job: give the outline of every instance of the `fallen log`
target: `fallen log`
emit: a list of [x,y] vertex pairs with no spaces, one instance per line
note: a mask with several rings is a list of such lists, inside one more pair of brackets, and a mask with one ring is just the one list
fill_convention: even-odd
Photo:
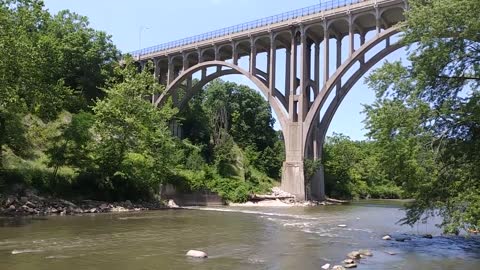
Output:
[[285,196],[267,195],[259,195],[255,194],[251,196],[250,195],[250,200],[254,201],[271,200],[278,200],[292,199],[296,198],[292,195]]
[[345,204],[350,202],[345,200],[340,200],[326,197],[325,201],[326,200],[328,202],[334,203]]

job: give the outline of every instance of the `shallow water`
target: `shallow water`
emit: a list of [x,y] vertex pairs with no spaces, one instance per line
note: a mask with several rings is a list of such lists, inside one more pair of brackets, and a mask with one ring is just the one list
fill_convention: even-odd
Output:
[[[0,219],[0,269],[20,269],[24,270],[43,269],[53,270],[106,269],[122,270],[128,269],[319,269],[324,263],[339,264],[348,252],[360,249],[370,249],[375,255],[360,262],[358,269],[480,269],[480,238],[443,237],[432,222],[413,227],[400,226],[395,223],[404,215],[400,204],[395,202],[368,201],[351,205],[337,206],[323,206],[311,208],[203,208],[192,210],[173,210],[137,213],[19,219]],[[189,249],[199,249],[207,252],[210,257],[205,260],[191,259],[184,256]],[[407,234],[412,240],[403,242],[380,240],[386,233],[397,235]],[[433,234],[435,239],[425,239],[418,236],[427,233]],[[345,228],[337,227],[345,223]],[[393,256],[386,252],[395,252]]]

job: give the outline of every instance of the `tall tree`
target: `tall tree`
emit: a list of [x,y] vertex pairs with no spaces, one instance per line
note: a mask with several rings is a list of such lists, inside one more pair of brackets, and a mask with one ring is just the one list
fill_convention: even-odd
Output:
[[130,196],[136,192],[143,195],[148,195],[170,175],[170,171],[175,165],[174,154],[176,150],[168,125],[176,111],[167,104],[160,109],[151,104],[146,97],[154,93],[160,94],[164,88],[156,82],[149,72],[145,70],[139,74],[132,59],[127,59],[125,66],[116,69],[118,79],[112,82],[106,90],[106,98],[97,102],[94,108],[96,120],[93,130],[96,137],[93,147],[94,160],[97,165],[103,181],[102,185],[116,190],[117,200]]
[[[369,84],[377,93],[377,104],[373,107],[367,108],[369,125],[372,137],[391,134],[391,140],[384,140],[386,147],[390,147],[394,144],[404,144],[403,153],[397,157],[397,164],[403,163],[402,172],[409,167],[411,175],[417,175],[404,181],[416,200],[409,208],[405,222],[411,224],[428,215],[439,213],[445,218],[442,226],[446,231],[458,233],[459,229],[476,230],[480,227],[480,155],[480,56],[480,20],[475,10],[480,10],[480,0],[411,0],[406,23],[404,27],[406,44],[416,43],[409,55],[410,66],[403,66],[399,63],[388,63],[368,77]],[[391,125],[379,124],[383,122]]]

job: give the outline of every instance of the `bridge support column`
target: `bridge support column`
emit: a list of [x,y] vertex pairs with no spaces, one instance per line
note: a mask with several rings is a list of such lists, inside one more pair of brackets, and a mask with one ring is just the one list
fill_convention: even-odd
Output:
[[310,181],[310,187],[311,187],[310,191],[311,199],[319,201],[321,201],[325,200],[325,182],[324,169],[323,165],[321,165]]
[[302,123],[293,121],[288,123],[284,132],[286,159],[283,164],[282,173],[282,178],[281,189],[294,195],[295,195],[297,200],[302,201],[306,199],[304,172],[304,156],[303,154],[305,146],[302,135],[303,129]]

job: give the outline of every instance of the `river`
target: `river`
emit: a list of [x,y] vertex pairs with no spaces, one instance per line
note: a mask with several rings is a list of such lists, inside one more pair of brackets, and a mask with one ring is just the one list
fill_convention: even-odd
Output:
[[[361,261],[356,269],[480,269],[480,238],[444,237],[432,223],[411,227],[395,224],[404,214],[400,203],[381,201],[366,201],[347,205],[301,208],[203,208],[192,210],[172,210],[119,214],[107,214],[80,216],[65,216],[18,219],[0,219],[0,269],[5,270],[73,270],[104,269],[112,270],[145,269],[318,269],[326,263],[339,264],[348,252],[360,249],[370,249],[374,255]],[[206,251],[210,257],[204,260],[187,258],[185,254],[190,248]],[[412,240],[403,242],[380,240],[387,233],[395,235],[407,234]],[[427,233],[434,234],[434,239],[426,239],[418,236]],[[347,227],[337,227],[344,223]]]

